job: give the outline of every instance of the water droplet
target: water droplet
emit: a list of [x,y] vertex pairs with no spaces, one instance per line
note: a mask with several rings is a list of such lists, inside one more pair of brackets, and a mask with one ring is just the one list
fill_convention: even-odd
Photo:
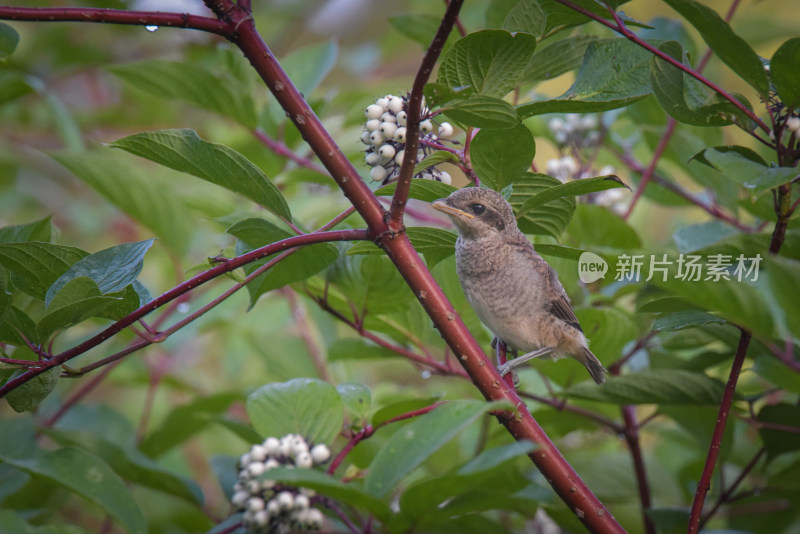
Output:
[[182,314],[188,313],[190,310],[190,305],[187,303],[180,303],[177,308],[177,311]]
[[149,32],[154,32],[158,30],[159,28],[159,26],[155,25],[148,25],[144,28]]
[[428,370],[423,370],[421,373],[421,377],[424,379],[428,379],[431,377],[432,373]]

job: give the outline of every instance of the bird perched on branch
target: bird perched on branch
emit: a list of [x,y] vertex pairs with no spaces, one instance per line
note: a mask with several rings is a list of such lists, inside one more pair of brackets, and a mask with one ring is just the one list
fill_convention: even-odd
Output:
[[434,201],[432,206],[450,217],[459,233],[456,245],[457,272],[465,295],[480,319],[506,346],[527,353],[500,366],[499,370],[502,376],[530,359],[547,354],[557,357],[567,355],[583,364],[597,384],[605,382],[606,370],[589,348],[581,327],[571,307],[569,299],[554,270],[535,250],[533,246],[518,228],[511,205],[498,193],[487,188],[469,187],[454,192],[446,198]]

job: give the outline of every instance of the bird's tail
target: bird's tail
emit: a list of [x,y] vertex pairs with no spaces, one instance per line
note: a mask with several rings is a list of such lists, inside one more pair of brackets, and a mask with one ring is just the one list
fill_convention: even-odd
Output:
[[584,357],[582,362],[595,382],[601,384],[605,383],[607,371],[595,355],[587,348],[583,346]]

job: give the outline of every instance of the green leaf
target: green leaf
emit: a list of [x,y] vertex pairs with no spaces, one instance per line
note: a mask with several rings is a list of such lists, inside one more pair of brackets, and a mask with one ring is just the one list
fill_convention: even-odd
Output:
[[437,395],[432,397],[416,398],[410,398],[391,403],[377,410],[373,415],[371,422],[374,427],[383,426],[396,417],[418,410],[428,407],[442,400]]
[[75,263],[85,257],[87,253],[77,248],[40,242],[28,242],[26,243],[0,243],[0,264],[11,272],[14,285],[21,290],[37,299],[44,300],[48,289],[55,281]]
[[[576,206],[574,197],[560,197],[529,211],[518,219],[518,226],[523,233],[538,235],[550,235],[558,239],[571,220]],[[547,175],[527,173],[512,180],[513,189],[509,201],[515,211],[519,210],[530,197],[554,187],[561,185],[560,181]]]
[[546,26],[547,18],[537,0],[521,0],[516,3],[508,13],[502,25],[502,28],[512,33],[519,32],[527,33],[539,37],[544,33]]
[[671,330],[676,331],[701,325],[714,324],[726,324],[725,320],[702,311],[694,310],[687,310],[674,313],[658,318],[653,324],[652,329],[657,331],[666,330]]
[[392,515],[392,511],[387,504],[379,500],[368,491],[359,488],[357,484],[351,483],[346,484],[322,472],[311,469],[298,469],[276,468],[261,476],[260,479],[264,480],[268,479],[294,487],[300,487],[312,489],[328,497],[367,511],[372,514],[381,521],[385,521]]
[[19,41],[19,34],[10,26],[0,22],[0,61],[11,55],[15,50]]
[[110,150],[95,150],[77,153],[62,153],[51,156],[57,161],[127,214],[147,227],[166,242],[172,249],[181,254],[187,249],[193,224],[193,218],[167,182],[157,183],[152,177],[150,172],[124,158],[121,153],[115,153]]
[[[442,229],[423,227],[410,227],[406,229],[406,233],[413,246],[419,253],[424,255],[430,269],[431,268],[454,252],[457,236],[451,232]],[[385,252],[370,241],[363,241],[355,244],[348,250],[346,254],[370,254],[381,255]]]
[[461,87],[471,87],[480,95],[502,98],[517,86],[533,55],[536,45],[536,37],[525,33],[512,34],[503,30],[484,30],[469,34],[458,41],[443,55],[439,69],[437,82],[454,88]]
[[[34,410],[44,398],[45,398],[52,392],[56,385],[60,376],[60,367],[57,366],[37,375],[37,376],[11,391],[5,397],[10,406],[18,413],[30,411]],[[24,370],[17,370],[9,379],[13,379],[24,373]]]
[[247,412],[254,427],[263,437],[274,436],[280,437],[289,433],[298,433],[314,443],[331,443],[342,429],[344,406],[340,395],[332,385],[322,380],[310,378],[297,378],[286,382],[267,384],[250,394],[246,402]]
[[468,98],[451,100],[441,107],[441,111],[449,118],[465,125],[480,128],[507,129],[519,125],[520,117],[512,105],[505,101],[494,97],[479,95],[473,95]]
[[[682,123],[700,126],[724,126],[732,123],[732,117],[738,117],[738,123],[748,126],[751,121],[729,102],[717,94],[710,91],[698,81],[666,61],[654,56],[651,65],[651,83],[653,92],[664,110],[672,117]],[[690,65],[680,44],[673,41],[661,45],[658,49],[686,65]]]
[[397,431],[379,450],[372,462],[364,482],[364,489],[368,494],[382,497],[394,489],[395,485],[461,431],[490,410],[498,408],[497,404],[463,400],[449,402],[424,415],[417,418]]
[[[301,248],[246,285],[250,296],[250,305],[253,306],[262,294],[295,282],[304,280],[318,273],[333,263],[339,255],[337,247],[329,243],[319,243]],[[265,220],[257,218],[251,218],[238,222],[225,231],[238,238],[235,252],[239,255],[264,246],[291,237],[290,233]],[[245,266],[245,272],[249,274],[276,256],[277,253]]]
[[327,362],[350,360],[370,360],[390,358],[399,356],[396,352],[378,345],[369,343],[359,338],[346,338],[342,339],[336,339],[327,349]]
[[308,98],[335,66],[339,50],[338,44],[333,39],[321,43],[308,46],[294,51],[281,59],[280,63],[297,89]]
[[626,106],[650,94],[650,65],[652,54],[624,38],[598,40],[588,45],[582,64],[571,87],[562,95],[554,99],[524,104],[517,107],[517,112],[522,119],[544,113],[567,112],[593,112],[604,111]]
[[580,66],[589,45],[597,40],[597,37],[585,35],[573,35],[557,41],[546,41],[536,49],[530,65],[523,77],[526,82],[535,82],[553,79]]
[[39,452],[34,455],[2,455],[2,460],[11,465],[63,487],[98,505],[103,511],[115,519],[128,533],[146,533],[147,525],[142,512],[125,484],[104,461],[89,453],[79,449],[70,447],[50,452]]
[[45,306],[49,307],[54,298],[68,283],[77,278],[84,277],[91,279],[103,295],[120,291],[133,282],[141,271],[145,254],[153,244],[153,238],[144,241],[128,243],[111,247],[100,251],[83,258],[75,263],[49,287],[45,299]]
[[762,97],[766,97],[769,91],[769,83],[762,62],[747,42],[733,32],[729,25],[713,9],[693,0],[664,0],[668,5],[674,9],[697,29],[710,48],[735,72],[759,92]]
[[362,255],[342,255],[330,268],[328,272],[328,279],[342,291],[355,308],[358,314],[384,314],[404,311],[410,306],[414,306],[415,297],[391,261],[386,256]]
[[610,377],[601,388],[590,382],[578,384],[567,389],[565,393],[568,397],[579,398],[599,402],[606,402],[618,404],[667,404],[712,405],[720,403],[725,385],[720,381],[709,377],[703,374],[674,369],[664,369],[660,370],[647,370],[625,375]]
[[[426,180],[416,179],[411,181],[409,193],[409,198],[429,202],[446,197],[458,189],[457,188],[434,180]],[[397,182],[393,182],[376,190],[375,194],[379,196],[393,196],[396,189]]]
[[790,335],[797,336],[800,331],[800,302],[792,289],[799,287],[800,281],[800,262],[771,255],[766,258],[766,267],[772,294],[774,298],[783,311],[788,331],[784,337],[788,340]]
[[100,316],[121,299],[113,296],[103,296],[95,281],[85,276],[78,276],[70,279],[61,289],[55,297],[47,304],[48,308],[47,313],[39,321],[37,328],[39,339],[46,340],[54,333],[69,326],[82,322],[91,317]]
[[345,409],[351,421],[351,425],[355,422],[360,426],[367,420],[372,408],[372,402],[370,389],[364,384],[350,382],[337,385],[336,389],[342,400]]
[[446,162],[452,162],[457,163],[459,160],[458,156],[449,151],[441,150],[437,150],[415,165],[412,175],[416,175],[428,168],[435,165]]
[[51,215],[31,223],[20,225],[0,227],[0,243],[23,242],[31,241],[50,242],[52,237],[52,224]]
[[800,107],[800,38],[794,38],[788,40],[782,44],[772,57],[770,64],[770,77],[776,88],[780,99],[789,109]]
[[171,409],[159,427],[142,441],[139,449],[145,454],[154,458],[161,456],[176,446],[186,441],[192,436],[214,423],[218,421],[217,417],[226,411],[234,401],[240,400],[241,395],[237,393],[223,392],[211,396],[197,398],[191,402]]
[[[800,434],[773,428],[759,427],[759,434],[767,451],[768,457],[773,458],[779,455],[800,450]],[[795,427],[800,419],[800,407],[789,404],[782,403],[771,405],[766,405],[761,408],[756,418],[757,422],[791,427]]]
[[569,236],[581,246],[590,250],[594,247],[607,247],[623,249],[637,249],[641,247],[641,242],[635,230],[621,217],[607,208],[602,206],[581,203],[577,206],[574,216],[567,230]]
[[[23,511],[16,513],[12,510],[0,510],[0,534],[89,534],[86,530],[77,526],[65,524],[32,526],[21,517],[25,515]],[[19,470],[15,472],[21,473]]]
[[568,196],[576,196],[616,188],[625,188],[630,189],[620,178],[615,175],[608,175],[591,178],[585,178],[557,185],[547,189],[528,198],[522,206],[516,210],[516,217],[519,218],[531,211],[556,199]]
[[115,75],[141,90],[160,97],[187,101],[200,107],[233,119],[250,128],[257,126],[257,113],[249,90],[243,89],[235,79],[224,74],[218,75],[197,62],[175,61],[158,61],[145,61],[114,66],[108,69]]
[[238,152],[227,146],[203,140],[192,129],[173,129],[139,133],[114,141],[110,146],[122,149],[178,171],[190,174],[239,194],[265,207],[281,217],[291,220],[291,215],[287,203],[280,191],[267,177],[260,168]]
[[715,148],[708,148],[703,154],[705,159],[715,168],[721,172],[728,178],[748,189],[752,190],[754,194],[758,195],[794,179],[800,172],[797,168],[783,167],[768,167],[752,160],[735,151],[722,152]]
[[8,69],[0,70],[0,104],[5,104],[35,91],[36,80],[22,72],[12,70]]
[[[416,42],[420,44],[426,49],[431,43],[436,33],[441,22],[441,17],[425,14],[403,14],[389,17],[388,21],[397,31]],[[447,51],[457,39],[455,32],[452,32],[444,46],[443,52]]]
[[[12,305],[6,314],[2,322],[0,322],[0,341],[21,347],[26,345],[26,340],[33,343],[39,343],[39,338],[37,337],[36,324],[28,315],[18,308]],[[25,336],[25,340],[19,335]]]
[[536,151],[536,147],[532,133],[525,125],[519,124],[513,128],[500,130],[482,129],[475,135],[470,146],[470,155],[474,170],[479,178],[484,184],[497,191],[501,190],[509,184],[513,178],[529,170]]

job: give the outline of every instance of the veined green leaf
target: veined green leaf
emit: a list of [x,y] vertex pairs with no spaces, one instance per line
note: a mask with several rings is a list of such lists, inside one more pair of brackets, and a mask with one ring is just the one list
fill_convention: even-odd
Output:
[[[454,253],[455,242],[457,237],[454,233],[441,229],[425,227],[408,227],[406,232],[412,244],[417,251],[425,256],[429,269],[445,258]],[[384,251],[370,241],[363,241],[354,244],[346,253],[350,255],[383,255]]]
[[470,155],[474,171],[482,182],[489,187],[498,191],[507,186],[513,179],[529,170],[536,151],[536,147],[532,133],[525,125],[520,124],[512,128],[498,130],[485,128],[480,130],[471,141]]
[[[432,202],[438,199],[447,197],[458,188],[434,180],[414,179],[411,182],[409,193],[409,198],[428,202]],[[396,181],[376,190],[375,194],[379,196],[393,196],[396,189]]]
[[19,34],[10,26],[4,23],[0,23],[0,60],[4,59],[11,55],[15,50],[19,41]]
[[794,38],[788,40],[782,44],[772,57],[770,64],[770,78],[777,88],[778,94],[782,102],[790,109],[800,107],[800,38]]
[[[562,197],[549,201],[544,205],[528,210],[525,214],[518,218],[518,225],[521,231],[528,234],[547,235],[559,238],[572,219],[576,204],[574,197]],[[551,188],[563,185],[557,179],[541,174],[527,173],[512,179],[513,188],[509,201],[515,211],[520,209],[528,199]]]
[[89,254],[77,248],[40,242],[26,242],[24,243],[0,243],[0,264],[11,273],[15,286],[33,297],[44,300],[48,289],[55,281],[75,263]]
[[703,154],[705,159],[728,178],[753,191],[754,194],[758,195],[794,179],[800,174],[800,169],[788,167],[768,167],[746,157],[735,151],[722,152],[714,148],[708,148]]
[[602,388],[588,382],[575,385],[565,391],[566,396],[601,402],[607,402],[619,404],[679,404],[712,405],[719,403],[725,386],[721,381],[709,377],[704,374],[678,370],[661,369],[663,370],[650,370],[618,376],[610,377]]
[[499,129],[512,128],[520,124],[520,118],[513,106],[507,102],[498,98],[478,94],[474,94],[468,98],[451,100],[444,104],[441,110],[445,115],[462,124],[479,128],[488,128]]
[[279,190],[258,167],[238,152],[226,146],[201,139],[193,129],[175,129],[139,133],[114,141],[110,146],[120,148],[173,169],[190,174],[239,194],[269,209],[281,217],[292,220],[287,203]]
[[598,40],[597,36],[575,35],[566,37],[557,41],[546,41],[538,47],[531,61],[530,67],[523,77],[525,81],[533,82],[553,79],[580,66],[587,49],[590,44]]
[[45,340],[56,331],[81,322],[91,317],[100,316],[121,299],[111,296],[104,296],[94,280],[85,276],[77,276],[64,283],[57,294],[49,301],[47,314],[41,318],[37,326],[38,335],[40,339]]
[[576,196],[616,188],[625,188],[630,189],[620,178],[615,175],[608,175],[591,178],[586,178],[572,181],[562,184],[554,186],[530,197],[520,208],[516,210],[516,217],[519,219],[530,211],[539,207],[558,198],[569,196]]
[[46,242],[50,242],[52,234],[52,224],[51,215],[44,218],[30,223],[21,225],[7,226],[0,228],[0,243],[23,242],[33,241]]

